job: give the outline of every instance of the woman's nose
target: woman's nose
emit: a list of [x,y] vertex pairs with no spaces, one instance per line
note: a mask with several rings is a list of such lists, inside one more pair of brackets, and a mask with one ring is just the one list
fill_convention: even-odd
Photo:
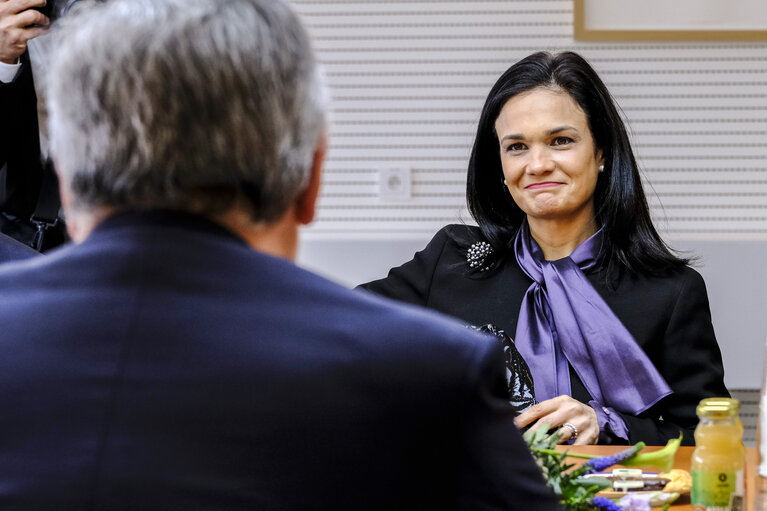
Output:
[[555,166],[554,161],[550,152],[547,148],[532,148],[530,152],[530,160],[528,166],[528,173],[538,173],[552,171]]

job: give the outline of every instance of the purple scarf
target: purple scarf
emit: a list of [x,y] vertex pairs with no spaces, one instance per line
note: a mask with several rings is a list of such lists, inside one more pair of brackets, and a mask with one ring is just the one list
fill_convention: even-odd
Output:
[[522,302],[515,337],[516,346],[529,366],[534,379],[535,395],[538,402],[564,394],[571,395],[568,360],[591,395],[598,403],[635,415],[641,413],[672,392],[668,385],[630,333],[593,287],[582,271],[593,267],[602,241],[602,229],[575,249],[570,256],[554,261],[546,261],[540,248],[530,235],[526,220],[517,233],[514,246],[517,262],[522,269],[534,282],[528,289]]

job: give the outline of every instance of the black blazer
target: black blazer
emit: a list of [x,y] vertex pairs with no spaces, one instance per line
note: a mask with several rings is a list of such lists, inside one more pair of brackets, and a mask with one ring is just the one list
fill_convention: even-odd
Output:
[[[698,421],[695,409],[701,398],[717,396],[730,396],[723,382],[723,366],[720,352],[714,333],[704,281],[696,270],[686,267],[661,277],[624,277],[615,290],[605,286],[599,270],[587,274],[588,279],[647,354],[674,392],[638,417],[621,413],[628,428],[631,444],[641,440],[650,445],[662,445],[682,431],[686,445],[695,442],[692,433]],[[424,250],[416,254],[413,260],[391,270],[387,278],[365,284],[361,287],[389,297],[435,309],[475,325],[492,323],[514,335],[522,299],[531,282],[512,257],[500,269],[488,273],[470,272],[466,261],[466,248],[482,238],[479,228],[461,225],[452,225],[440,230]],[[571,370],[572,394],[578,401],[587,402],[592,399],[575,373]]]
[[4,193],[0,198],[0,211],[13,215],[27,222],[35,209],[43,179],[44,167],[41,158],[36,96],[33,77],[28,52],[21,57],[22,67],[20,73],[12,83],[0,83],[0,171],[0,179],[4,179],[0,186]]
[[346,289],[283,260],[255,251],[224,229],[195,216],[158,212],[122,214],[108,218],[82,244],[0,268],[0,469],[0,506],[4,510],[266,510],[560,510],[516,428],[506,399],[501,344],[446,317],[369,294]]
[[36,92],[28,52],[21,57],[22,68],[12,83],[0,83],[0,214],[0,231],[32,247],[38,227],[30,218],[36,213],[38,220],[56,221],[55,225],[48,225],[40,242],[40,250],[46,251],[65,242],[68,238],[65,226],[58,216],[60,205],[58,193],[58,181],[51,161],[43,162],[41,155]]

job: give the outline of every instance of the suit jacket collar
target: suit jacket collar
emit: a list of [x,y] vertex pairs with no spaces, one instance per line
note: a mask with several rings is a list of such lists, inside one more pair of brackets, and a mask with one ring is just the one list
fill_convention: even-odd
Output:
[[245,240],[223,226],[201,215],[180,211],[160,209],[144,210],[120,211],[109,216],[96,227],[89,237],[107,232],[127,228],[172,228],[195,231],[235,241],[247,246]]

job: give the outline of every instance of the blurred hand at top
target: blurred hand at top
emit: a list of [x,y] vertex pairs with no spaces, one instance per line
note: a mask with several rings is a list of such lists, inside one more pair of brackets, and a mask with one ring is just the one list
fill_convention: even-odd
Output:
[[0,62],[8,64],[15,64],[27,48],[27,42],[47,31],[50,21],[48,17],[33,8],[46,6],[46,0],[0,0]]

